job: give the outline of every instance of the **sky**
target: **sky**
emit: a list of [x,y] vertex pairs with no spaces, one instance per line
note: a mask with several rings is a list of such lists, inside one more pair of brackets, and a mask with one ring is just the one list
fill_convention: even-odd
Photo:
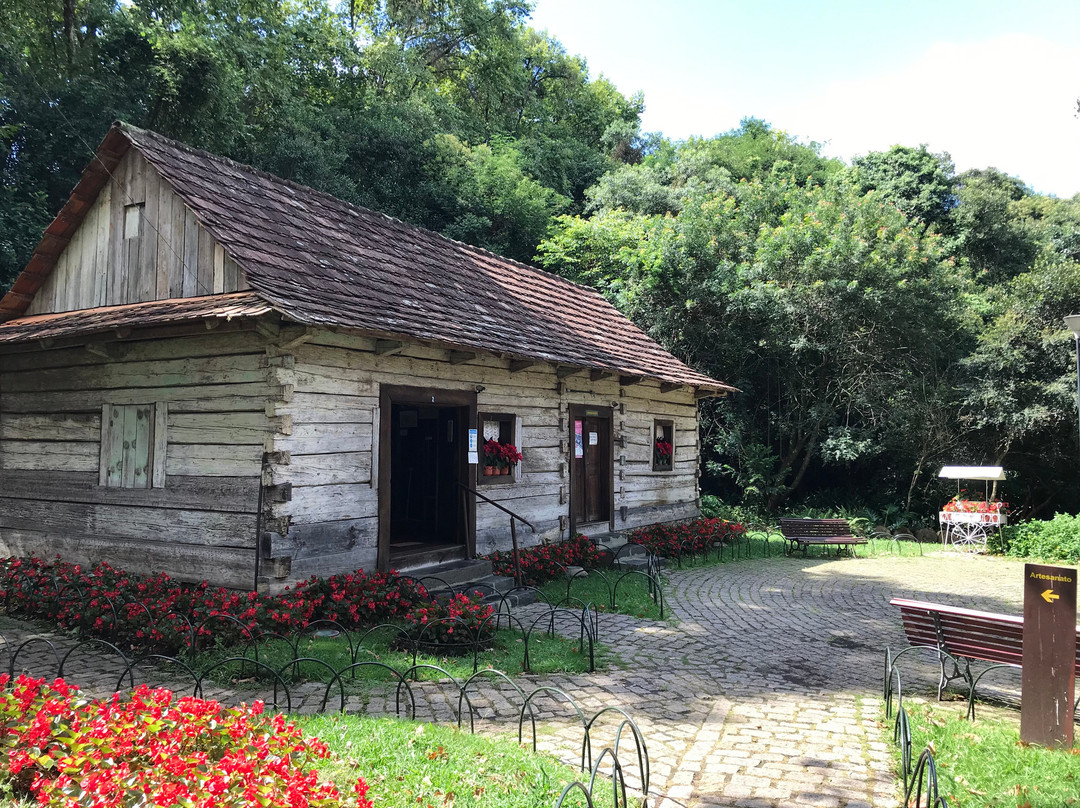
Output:
[[602,74],[625,94],[644,92],[643,131],[659,131],[673,139],[714,135],[736,128],[743,117],[757,117],[805,142],[821,142],[825,154],[846,159],[899,144],[950,153],[958,171],[993,166],[1024,181],[1036,191],[1068,198],[1080,192],[1080,118],[1076,114],[1080,85],[1080,0],[772,0],[535,0],[532,27],[546,30],[574,54],[584,56],[594,77]]

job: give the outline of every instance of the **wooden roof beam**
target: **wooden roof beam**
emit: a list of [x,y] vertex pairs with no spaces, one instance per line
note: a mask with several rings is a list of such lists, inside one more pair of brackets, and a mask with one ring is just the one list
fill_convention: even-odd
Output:
[[590,373],[590,380],[594,382],[602,381],[613,377],[615,374],[611,372],[593,369]]
[[641,383],[645,378],[641,376],[620,375],[619,382],[621,386],[629,386]]
[[664,394],[676,391],[682,389],[683,385],[676,383],[662,382],[660,385],[660,392]]
[[581,368],[564,366],[556,366],[556,375],[558,379],[563,379],[581,372],[585,369]]
[[466,363],[476,358],[477,354],[473,352],[466,351],[450,350],[449,353],[449,362],[454,365]]
[[375,342],[375,354],[382,356],[386,356],[398,353],[403,349],[404,343],[399,340],[377,339]]
[[522,371],[540,364],[538,360],[518,359],[510,360],[509,368],[510,372],[514,373]]

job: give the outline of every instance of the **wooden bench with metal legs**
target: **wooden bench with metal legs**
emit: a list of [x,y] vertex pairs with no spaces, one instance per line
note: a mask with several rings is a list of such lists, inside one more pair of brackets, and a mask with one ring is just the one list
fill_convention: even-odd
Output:
[[836,546],[838,554],[845,548],[854,556],[854,546],[867,544],[867,540],[852,533],[849,523],[844,519],[825,519],[783,518],[778,521],[783,538],[788,542],[787,555],[801,549],[805,557],[810,546]]
[[[974,719],[974,698],[978,683],[988,672],[1004,667],[1021,668],[1022,662],[1023,617],[978,611],[939,604],[898,598],[889,602],[900,609],[905,632],[910,646],[894,656],[886,650],[886,677],[891,677],[899,658],[910,651],[928,648],[937,654],[940,670],[938,693],[939,701],[948,682],[962,678],[968,685],[968,718]],[[989,667],[973,676],[970,663],[975,660],[991,663]],[[1076,671],[1080,677],[1080,641],[1077,646]],[[947,663],[952,665],[951,672],[947,670]]]

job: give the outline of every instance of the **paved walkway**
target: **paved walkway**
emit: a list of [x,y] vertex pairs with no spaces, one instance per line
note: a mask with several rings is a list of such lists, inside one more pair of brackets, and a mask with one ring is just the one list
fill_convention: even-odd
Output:
[[[606,706],[620,706],[637,719],[647,742],[652,766],[651,792],[660,808],[687,806],[894,808],[901,801],[890,767],[891,730],[878,724],[884,645],[905,645],[897,611],[887,604],[892,597],[912,597],[988,610],[1019,613],[1022,600],[1022,565],[1002,559],[935,553],[924,558],[826,559],[755,559],[696,569],[669,571],[668,602],[675,619],[663,622],[603,615],[602,638],[624,662],[619,669],[593,675],[521,677],[523,690],[550,684],[570,692],[587,714]],[[580,753],[581,728],[555,720],[567,710],[546,703],[540,745],[571,761]],[[475,701],[490,729],[516,731],[516,711],[504,687],[480,685]],[[458,698],[447,686],[434,683],[416,686],[418,719],[450,721]],[[112,691],[116,674],[86,659],[66,671],[71,680]],[[925,664],[921,681],[905,673],[905,690],[932,685],[934,668]],[[313,687],[300,694],[303,712],[315,709],[324,689]],[[394,712],[393,699],[384,694],[365,705],[368,712]],[[2,631],[10,642],[23,633],[10,627]],[[603,748],[602,732],[593,749]]]

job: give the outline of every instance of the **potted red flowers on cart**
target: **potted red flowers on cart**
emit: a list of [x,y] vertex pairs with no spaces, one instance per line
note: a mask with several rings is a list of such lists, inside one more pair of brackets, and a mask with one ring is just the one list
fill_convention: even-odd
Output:
[[484,476],[498,476],[511,474],[514,467],[523,460],[523,456],[514,444],[500,442],[492,438],[485,441],[483,445],[484,459]]

